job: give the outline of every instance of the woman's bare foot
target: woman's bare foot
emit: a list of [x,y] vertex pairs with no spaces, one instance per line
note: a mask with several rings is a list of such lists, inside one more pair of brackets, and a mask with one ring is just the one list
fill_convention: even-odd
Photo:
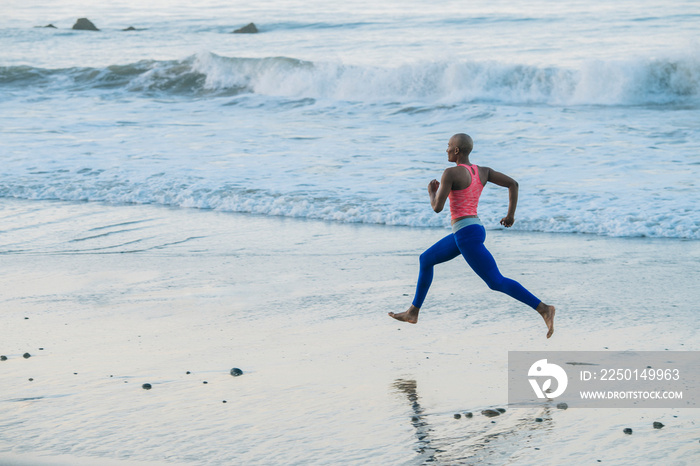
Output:
[[547,338],[551,337],[554,331],[554,327],[553,323],[555,314],[555,307],[546,304],[541,301],[536,310],[543,318],[548,328]]
[[389,312],[388,315],[397,320],[414,324],[417,323],[418,318],[418,314],[420,309],[412,305],[406,311],[398,314],[392,313],[394,312]]

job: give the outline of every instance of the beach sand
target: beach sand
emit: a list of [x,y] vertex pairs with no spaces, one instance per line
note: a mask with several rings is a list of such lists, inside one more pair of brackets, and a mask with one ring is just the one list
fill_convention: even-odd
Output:
[[[436,464],[698,464],[700,460],[700,412],[696,409],[556,409],[556,401],[526,408],[507,406],[508,350],[641,350],[700,351],[698,297],[700,247],[693,241],[487,231],[487,243],[504,275],[515,278],[543,300],[557,307],[554,336],[547,341],[543,319],[529,308],[487,288],[460,259],[439,266],[417,326],[398,322],[386,315],[408,308],[414,291],[419,254],[449,230],[360,225],[157,207],[4,200],[2,208],[0,353],[8,358],[0,363],[0,464]],[[506,408],[506,412],[495,418],[484,417],[482,409]],[[233,367],[243,370],[241,377],[230,376]],[[654,420],[666,424],[663,429],[651,428]]]

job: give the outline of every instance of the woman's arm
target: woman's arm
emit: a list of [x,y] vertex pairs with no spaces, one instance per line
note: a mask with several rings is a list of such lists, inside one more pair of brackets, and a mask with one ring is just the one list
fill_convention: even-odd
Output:
[[446,169],[443,174],[440,182],[434,179],[428,184],[428,190],[430,198],[431,206],[436,213],[440,213],[443,209],[452,187],[452,177],[453,173],[450,169]]
[[489,168],[487,180],[497,185],[508,188],[509,192],[509,205],[506,217],[502,218],[500,222],[503,226],[508,227],[512,226],[514,222],[514,217],[517,205],[518,197],[518,189],[519,187],[517,181],[506,175]]

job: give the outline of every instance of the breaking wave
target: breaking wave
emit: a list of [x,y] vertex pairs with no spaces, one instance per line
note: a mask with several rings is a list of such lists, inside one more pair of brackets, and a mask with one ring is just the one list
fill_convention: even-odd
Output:
[[487,102],[506,104],[565,105],[697,105],[700,101],[700,60],[693,56],[651,59],[631,59],[624,61],[591,61],[582,64],[576,69],[495,62],[436,62],[407,64],[393,67],[362,66],[337,63],[317,63],[285,57],[253,58],[224,57],[209,53],[201,53],[182,60],[145,60],[130,64],[98,68],[80,67],[61,69],[45,69],[26,66],[0,67],[0,87],[17,92],[24,90],[85,92],[89,91],[194,97],[222,96],[248,94],[285,97],[377,102],[388,101],[426,101],[446,103]]

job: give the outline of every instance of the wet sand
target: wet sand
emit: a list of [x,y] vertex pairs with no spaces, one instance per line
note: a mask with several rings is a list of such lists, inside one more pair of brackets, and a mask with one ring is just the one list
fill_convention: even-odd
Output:
[[[448,231],[344,224],[129,205],[106,212],[97,204],[9,202],[0,211],[2,225],[0,297],[4,314],[0,335],[0,375],[0,463],[5,464],[360,464],[544,464],[561,463],[696,464],[700,459],[697,410],[556,409],[556,402],[525,408],[507,405],[507,351],[512,350],[700,350],[698,292],[700,249],[697,242],[487,231],[487,243],[504,275],[517,279],[542,299],[557,306],[554,336],[548,341],[542,318],[530,309],[488,289],[459,259],[439,267],[417,326],[398,322],[386,315],[406,309],[414,291],[418,254]],[[506,411],[491,419],[480,412],[498,407]],[[229,374],[234,366],[244,371],[238,378]],[[652,428],[654,420],[666,425],[661,430]]]

